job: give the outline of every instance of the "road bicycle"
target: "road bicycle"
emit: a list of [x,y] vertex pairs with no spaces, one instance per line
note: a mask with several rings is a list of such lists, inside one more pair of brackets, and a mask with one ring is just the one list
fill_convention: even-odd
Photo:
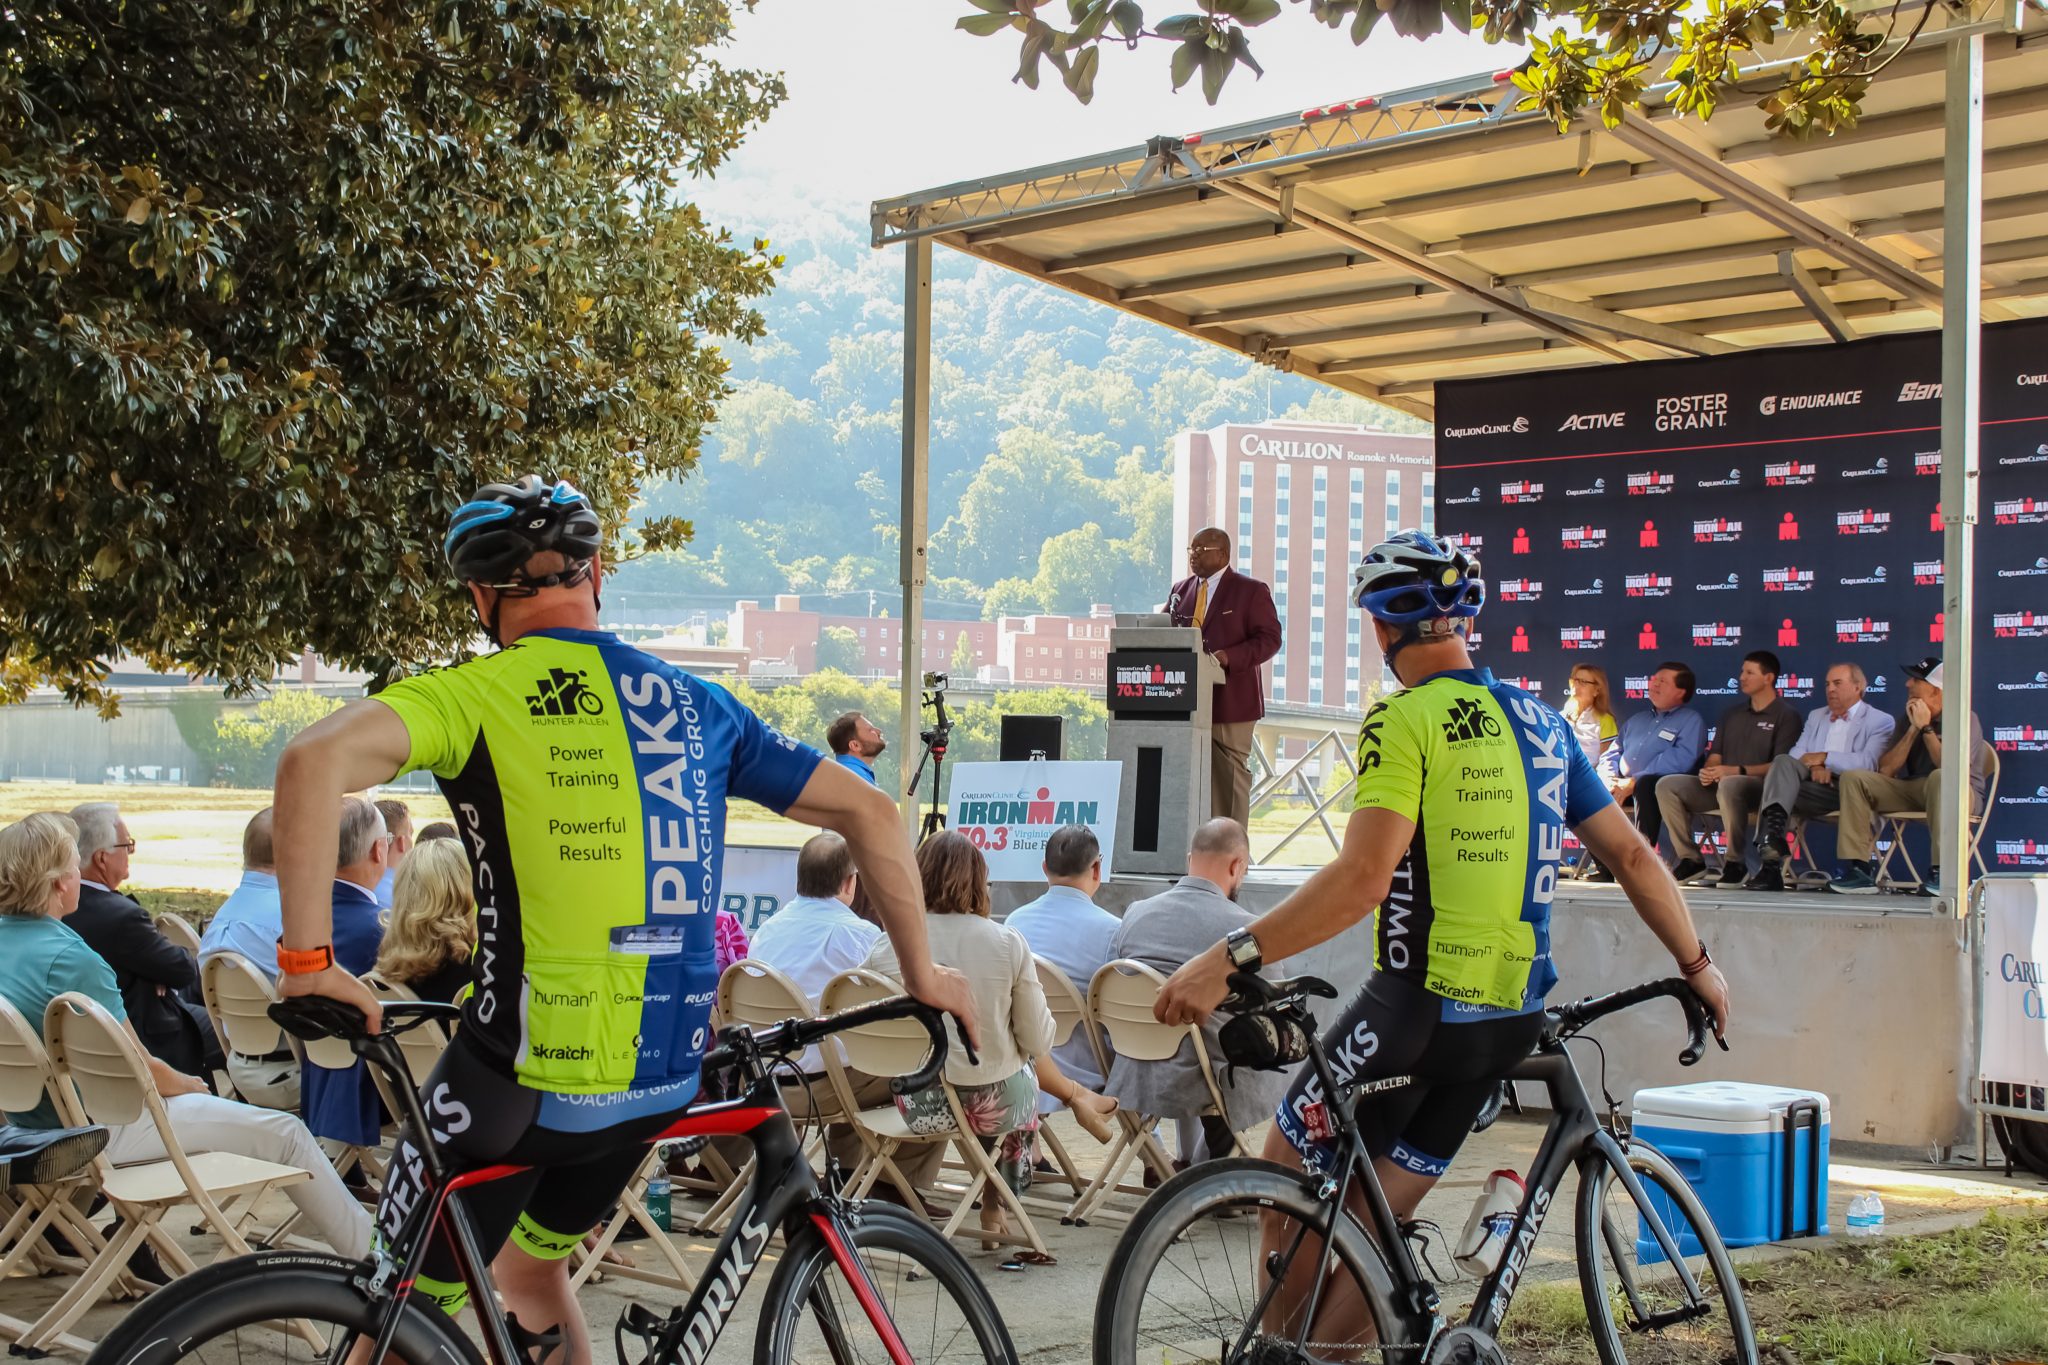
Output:
[[[819,1186],[776,1081],[804,1049],[841,1030],[883,1020],[915,1018],[931,1038],[932,1050],[920,1071],[890,1081],[898,1095],[930,1086],[942,1072],[948,1043],[940,1012],[900,995],[816,1020],[790,1020],[756,1031],[729,1025],[703,1060],[703,1075],[728,1081],[729,1099],[699,1100],[650,1143],[717,1135],[744,1137],[754,1145],[756,1175],[743,1192],[705,1273],[685,1304],[664,1315],[630,1303],[614,1329],[620,1365],[702,1365],[760,1265],[775,1261],[754,1341],[756,1365],[1016,1363],[1014,1346],[993,1302],[967,1261],[931,1225],[889,1205],[849,1202]],[[88,1365],[170,1365],[179,1361],[303,1360],[340,1365],[352,1358],[429,1365],[532,1365],[540,1339],[491,1306],[501,1303],[469,1218],[454,1193],[516,1174],[521,1167],[499,1164],[459,1170],[429,1142],[421,1148],[423,1191],[387,1245],[362,1262],[312,1251],[275,1250],[212,1265],[151,1295],[102,1341]],[[361,1013],[340,1002],[302,996],[272,1006],[271,1017],[301,1039],[340,1038],[389,1076],[410,1133],[431,1132],[395,1036],[431,1021],[453,1021],[458,1007],[426,1002],[385,1004],[383,1032],[368,1034]],[[437,1227],[452,1240],[483,1338],[484,1355],[440,1308],[411,1294],[412,1275]],[[769,1243],[779,1231],[785,1245],[772,1256]]]
[[1396,1220],[1355,1122],[1355,1101],[1413,1084],[1406,1076],[1341,1088],[1333,1075],[1306,1000],[1336,997],[1334,988],[1310,976],[1279,982],[1236,972],[1223,1010],[1268,1021],[1276,1038],[1293,1041],[1282,1057],[1305,1057],[1328,1096],[1351,1095],[1328,1106],[1336,1153],[1328,1168],[1298,1170],[1259,1159],[1232,1159],[1199,1164],[1162,1186],[1124,1230],[1101,1286],[1095,1320],[1096,1365],[1215,1362],[1219,1365],[1298,1365],[1375,1359],[1424,1365],[1502,1365],[1506,1358],[1496,1339],[1567,1171],[1578,1172],[1576,1254],[1584,1304],[1601,1365],[1626,1365],[1631,1344],[1661,1333],[1657,1355],[1736,1365],[1756,1365],[1758,1351],[1741,1290],[1722,1240],[1690,1187],[1666,1155],[1627,1134],[1611,1096],[1606,1124],[1598,1116],[1564,1045],[1596,1020],[1653,999],[1672,997],[1683,1006],[1690,1036],[1680,1061],[1693,1065],[1705,1051],[1709,1012],[1690,986],[1677,977],[1550,1009],[1536,1046],[1510,1077],[1546,1085],[1553,1113],[1497,1267],[1484,1277],[1463,1323],[1446,1323],[1435,1283],[1417,1266],[1429,1225]]

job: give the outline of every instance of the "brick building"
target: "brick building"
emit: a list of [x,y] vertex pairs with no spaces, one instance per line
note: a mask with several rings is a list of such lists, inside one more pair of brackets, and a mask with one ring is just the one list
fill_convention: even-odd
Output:
[[1114,613],[1110,606],[1097,604],[1087,618],[1041,615],[1001,618],[996,651],[997,678],[1027,685],[1066,685],[1099,692],[1105,684],[1105,660]]
[[[778,595],[769,608],[749,599],[738,602],[728,619],[728,643],[748,650],[754,662],[784,661],[797,676],[817,671],[818,647],[826,628],[839,627],[853,632],[862,654],[861,674],[893,675],[901,670],[903,628],[899,618],[825,614],[804,609],[797,594]],[[949,670],[961,636],[970,640],[976,669],[996,663],[998,630],[996,622],[926,619],[922,633],[926,669]]]

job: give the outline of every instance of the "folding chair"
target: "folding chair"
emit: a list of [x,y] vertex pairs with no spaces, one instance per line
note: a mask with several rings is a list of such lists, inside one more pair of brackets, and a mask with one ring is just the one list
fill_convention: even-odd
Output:
[[155,926],[165,939],[174,945],[197,956],[200,948],[200,936],[190,923],[181,916],[170,912],[162,912],[155,916]]
[[[221,1197],[250,1196],[252,1201],[272,1189],[312,1178],[305,1169],[223,1152],[185,1153],[138,1046],[100,1005],[77,992],[53,998],[45,1012],[44,1035],[60,1098],[67,1081],[86,1120],[113,1127],[151,1122],[166,1153],[164,1159],[103,1169],[100,1188],[123,1225],[120,1234],[101,1249],[83,1275],[16,1344],[23,1349],[46,1347],[106,1293],[137,1246],[149,1240],[179,1276],[192,1273],[198,1267],[160,1224],[170,1210],[191,1204],[224,1245],[224,1254],[247,1255],[251,1249],[218,1202]],[[310,1329],[300,1325],[301,1332],[318,1344]]]
[[[1105,964],[1090,981],[1089,1013],[1108,1034],[1112,1054],[1138,1062],[1162,1062],[1174,1057],[1190,1038],[1216,1114],[1226,1114],[1199,1027],[1160,1024],[1153,1016],[1153,1007],[1165,977],[1143,963],[1125,959]],[[1174,1167],[1152,1132],[1160,1116],[1133,1114],[1127,1106],[1115,1112],[1121,1131],[1098,1175],[1067,1212],[1066,1218],[1080,1226],[1103,1205],[1134,1156],[1144,1161],[1163,1181],[1172,1177]]]
[[[400,1052],[415,1083],[423,1085],[447,1046],[448,1036],[438,1022],[428,1022],[398,1035],[396,1039]],[[372,970],[358,978],[380,1003],[396,1003],[416,1001],[420,998],[408,986],[387,980]],[[383,1072],[371,1067],[370,1075],[388,1114],[396,1115],[403,1111]]]
[[[1878,884],[1888,890],[1903,888],[1918,889],[1925,883],[1904,845],[1906,825],[1930,823],[1930,813],[1924,810],[1880,812],[1878,816],[1880,841],[1890,840],[1875,868],[1874,877]],[[2001,767],[1996,750],[1987,748],[1990,758],[1986,795],[1981,812],[1971,814],[1968,821],[1969,855],[1981,877],[1989,874],[1981,855],[1980,846],[1983,830],[1989,814],[1995,807]],[[1904,862],[1907,878],[1893,879],[1888,874],[1894,855]]]
[[[40,1186],[14,1185],[0,1200],[0,1283],[22,1268],[41,1274],[60,1272],[82,1273],[90,1262],[59,1256],[45,1243],[44,1234],[53,1227],[90,1258],[105,1249],[105,1239],[81,1211],[75,1196],[95,1189],[105,1163],[98,1159],[87,1168],[60,1181]],[[0,998],[0,1111],[20,1115],[36,1109],[48,1096],[67,1126],[74,1126],[75,1104],[66,1105],[42,1042],[25,1018],[8,1002]],[[28,1335],[32,1324],[10,1315],[0,1314],[0,1330],[20,1339]],[[61,1332],[49,1338],[51,1344],[88,1353],[96,1343]],[[121,1297],[138,1297],[149,1288],[124,1274],[117,1290]]]
[[206,958],[200,969],[202,1000],[224,1047],[243,1057],[266,1057],[282,1051],[291,1051],[303,1071],[306,1059],[304,1045],[276,1025],[266,1011],[278,999],[270,980],[241,954],[223,951]]
[[[1106,1076],[1108,1067],[1098,1028],[1089,1014],[1086,1001],[1062,969],[1043,958],[1034,955],[1034,967],[1054,1023],[1053,1048],[1065,1045],[1079,1027],[1095,1059],[1097,1072]],[[1060,1174],[1077,1197],[1085,1191],[1086,1185],[1060,1138],[1050,1124],[1041,1121],[1039,1134]]]
[[[914,1134],[895,1105],[852,1114],[853,1127],[871,1134],[878,1150],[851,1182],[846,1196],[860,1200],[885,1170],[909,1198],[913,1209],[922,1209],[920,1200],[892,1158],[906,1142],[927,1141],[936,1136],[950,1137],[972,1179],[956,1199],[954,1212],[939,1231],[948,1238],[958,1235],[977,1197],[995,1197],[1016,1220],[1016,1226],[1000,1234],[984,1234],[978,1227],[969,1235],[1024,1245],[1043,1257],[1049,1254],[1022,1201],[1001,1177],[991,1157],[967,1123],[957,1091],[943,1076],[936,1082],[950,1110],[952,1130],[944,1134]],[[912,1018],[879,1021],[835,1034],[853,1068],[874,1076],[900,1076],[916,1071],[929,1053],[930,1041],[922,1025]],[[880,974],[858,969],[841,973],[828,984],[821,1004],[827,1015],[903,993],[901,986]]]
[[[688,1293],[696,1288],[697,1278],[671,1239],[669,1230],[656,1224],[646,1209],[645,1194],[653,1175],[664,1167],[665,1157],[658,1146],[650,1146],[648,1154],[621,1195],[617,1209],[602,1230],[594,1247],[579,1245],[571,1252],[577,1263],[571,1279],[571,1290],[577,1290],[596,1274],[640,1281]],[[637,1223],[646,1235],[646,1243],[656,1249],[668,1263],[671,1272],[631,1265],[603,1264],[603,1256],[630,1223]]]

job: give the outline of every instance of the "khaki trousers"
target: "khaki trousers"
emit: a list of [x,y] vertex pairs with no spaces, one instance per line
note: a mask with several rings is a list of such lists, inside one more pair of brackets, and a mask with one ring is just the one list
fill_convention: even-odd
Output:
[[1665,774],[1657,783],[1655,796],[1678,858],[1700,858],[1700,850],[1693,831],[1695,817],[1711,812],[1720,814],[1726,833],[1730,864],[1740,866],[1746,865],[1747,823],[1759,807],[1764,778],[1742,775],[1725,777],[1712,784],[1703,784],[1696,773]]
[[[1876,814],[1905,810],[1933,811],[1939,804],[1943,771],[1938,769],[1921,779],[1901,779],[1882,776],[1869,769],[1840,774],[1841,799],[1838,856],[1843,861],[1869,862],[1873,857],[1875,836],[1874,819]],[[1930,859],[1935,868],[1943,864],[1937,824],[1929,820]],[[1972,813],[1978,805],[1973,794]]]
[[1256,721],[1211,724],[1211,818],[1229,816],[1248,828],[1251,786],[1249,761]]

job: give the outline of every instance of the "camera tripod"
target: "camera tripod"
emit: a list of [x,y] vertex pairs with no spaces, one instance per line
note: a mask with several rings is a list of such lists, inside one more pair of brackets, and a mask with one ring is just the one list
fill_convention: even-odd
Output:
[[945,704],[945,676],[927,673],[926,680],[929,690],[924,693],[924,704],[935,709],[935,724],[919,732],[923,750],[907,790],[913,795],[917,792],[928,764],[932,773],[927,808],[921,820],[918,837],[919,842],[946,828],[946,817],[941,797],[942,771],[953,722],[947,716]]

